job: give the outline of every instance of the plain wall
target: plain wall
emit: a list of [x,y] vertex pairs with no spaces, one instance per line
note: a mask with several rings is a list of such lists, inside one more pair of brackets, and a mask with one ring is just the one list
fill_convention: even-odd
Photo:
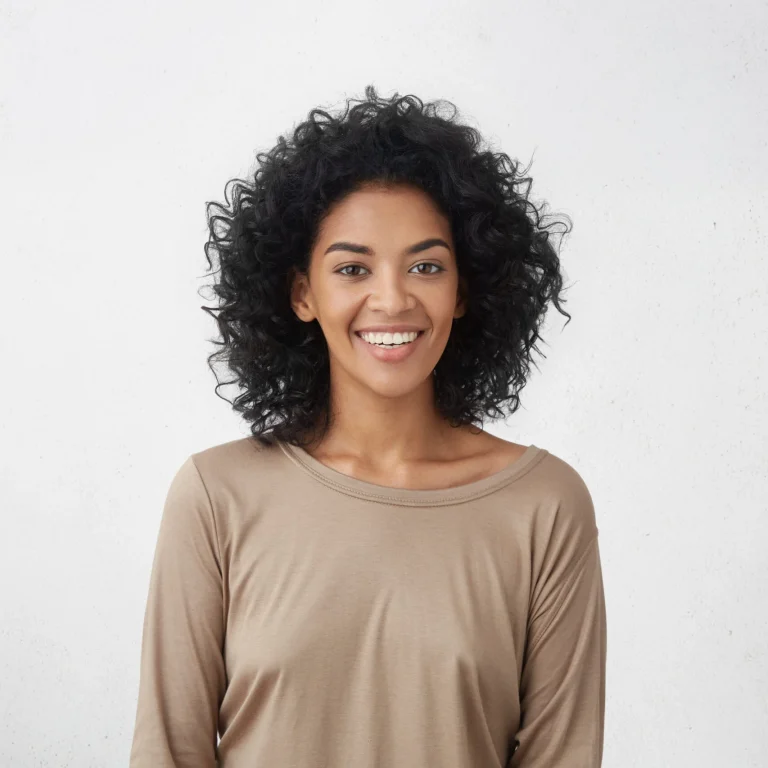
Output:
[[593,493],[600,532],[609,625],[605,767],[768,767],[768,405],[767,400],[768,7],[762,2],[431,2],[358,3],[22,2],[0,3],[0,208],[2,215],[0,535],[0,762],[1,766],[126,766],[134,724],[143,611],[162,504],[171,477],[187,454],[247,434],[247,427],[213,391],[215,381],[205,362],[215,330],[198,290],[207,283],[205,201],[222,199],[225,181],[253,171],[256,151],[267,149],[315,106],[336,109],[371,82],[382,92],[450,99],[495,148],[531,166],[532,198],[574,221],[561,249],[571,323],[551,309],[541,356],[515,416],[488,429],[513,441],[542,446],[573,464]]

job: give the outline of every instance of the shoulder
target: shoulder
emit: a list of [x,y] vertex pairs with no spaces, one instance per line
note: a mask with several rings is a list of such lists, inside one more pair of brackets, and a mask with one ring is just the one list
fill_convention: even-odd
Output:
[[207,526],[223,531],[242,514],[253,510],[274,489],[283,485],[286,462],[280,460],[281,449],[278,444],[265,446],[250,436],[220,443],[189,453],[176,467],[167,493],[165,505],[165,518],[171,520],[165,525],[189,525],[191,519],[196,518]]
[[[537,446],[538,452],[529,464],[531,469],[536,468],[535,472],[529,474],[540,500],[546,502],[569,501],[575,515],[580,513],[588,515],[592,506],[592,498],[582,475],[573,464],[549,450]],[[499,470],[520,459],[530,449],[529,445],[511,442],[496,436],[486,435],[485,453],[482,454],[486,462],[491,461]]]
[[224,477],[228,475],[253,471],[254,467],[268,464],[281,451],[278,445],[263,445],[253,437],[241,437],[234,440],[229,440],[201,449],[190,454],[189,459],[197,468],[201,475],[212,479]]
[[578,509],[584,514],[594,513],[594,508],[592,496],[581,470],[574,463],[551,451],[543,449],[545,455],[540,463],[541,467],[539,475],[545,497],[555,501],[566,503],[574,508],[574,514]]
[[187,461],[194,466],[211,498],[215,502],[216,497],[222,497],[226,500],[243,499],[282,481],[286,465],[283,452],[278,444],[264,445],[253,437],[247,436],[212,445],[189,454]]
[[584,567],[596,568],[599,562],[598,529],[592,495],[579,469],[571,461],[544,449],[543,456],[528,475],[528,489],[532,511],[530,525],[533,586],[531,594],[532,612],[535,614],[552,604],[563,585],[567,584]]
[[230,440],[225,442],[218,443],[191,453],[190,458],[200,469],[210,473],[224,470],[229,467],[240,465],[244,462],[249,464],[255,461],[267,460],[269,455],[280,449],[277,445],[265,446],[253,437],[248,436]]
[[266,446],[251,438],[238,438],[186,454],[182,454],[183,458],[177,461],[171,472],[170,492],[177,494],[181,492],[202,494],[222,485],[231,486],[257,478],[263,479],[269,472],[270,464],[276,465],[277,455],[282,452],[278,445]]
[[544,451],[544,456],[538,463],[535,471],[530,473],[530,482],[535,486],[536,510],[534,522],[534,548],[542,559],[571,560],[578,559],[595,541],[599,532],[593,498],[581,471],[571,462],[550,451]]

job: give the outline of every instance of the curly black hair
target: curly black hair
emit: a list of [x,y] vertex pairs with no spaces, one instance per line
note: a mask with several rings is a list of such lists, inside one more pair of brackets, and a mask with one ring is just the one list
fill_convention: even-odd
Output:
[[[204,248],[210,272],[214,267],[210,252],[217,252],[219,265],[212,288],[220,306],[200,308],[214,316],[221,338],[209,340],[220,347],[206,360],[217,381],[216,395],[224,384],[238,384],[242,392],[228,403],[249,422],[252,436],[265,446],[278,439],[301,447],[321,437],[329,427],[330,368],[328,347],[317,320],[307,323],[297,318],[290,304],[290,279],[294,269],[306,274],[317,229],[332,205],[368,182],[414,185],[429,194],[451,223],[459,274],[467,287],[467,313],[455,321],[446,347],[433,373],[435,406],[449,424],[482,426],[484,415],[497,420],[520,406],[519,393],[527,381],[539,331],[550,301],[571,321],[562,306],[563,278],[549,229],[561,223],[563,237],[573,226],[567,216],[544,225],[542,212],[528,199],[532,180],[506,154],[489,151],[477,129],[457,121],[458,108],[446,99],[425,104],[415,95],[379,97],[373,84],[365,87],[365,99],[349,98],[340,115],[314,108],[288,139],[281,135],[272,150],[256,154],[257,167],[250,182],[235,177],[225,184],[225,203],[206,202],[209,238]],[[214,363],[224,361],[235,378],[223,382],[217,377]]]

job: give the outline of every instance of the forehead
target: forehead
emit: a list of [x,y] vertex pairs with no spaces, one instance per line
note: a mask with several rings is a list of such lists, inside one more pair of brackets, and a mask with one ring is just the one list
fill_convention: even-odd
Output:
[[319,239],[325,239],[343,233],[350,236],[356,233],[361,237],[394,236],[401,234],[432,232],[450,235],[450,225],[448,220],[429,195],[419,188],[407,185],[387,186],[367,185],[350,193],[331,207],[323,221],[319,233]]

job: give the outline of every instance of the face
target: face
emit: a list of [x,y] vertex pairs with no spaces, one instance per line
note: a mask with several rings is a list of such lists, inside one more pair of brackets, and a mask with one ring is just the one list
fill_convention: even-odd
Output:
[[[297,316],[304,321],[317,320],[325,336],[330,353],[332,382],[336,385],[347,376],[390,398],[406,394],[419,386],[431,386],[431,375],[447,344],[454,320],[465,313],[463,281],[459,279],[450,223],[425,192],[407,185],[385,188],[369,185],[350,194],[330,210],[312,247],[308,275],[296,274],[292,285],[291,302]],[[403,326],[420,331],[417,339],[400,347],[382,348],[370,344],[377,337],[361,338],[361,330]],[[383,338],[385,342],[407,341],[410,337]]]

